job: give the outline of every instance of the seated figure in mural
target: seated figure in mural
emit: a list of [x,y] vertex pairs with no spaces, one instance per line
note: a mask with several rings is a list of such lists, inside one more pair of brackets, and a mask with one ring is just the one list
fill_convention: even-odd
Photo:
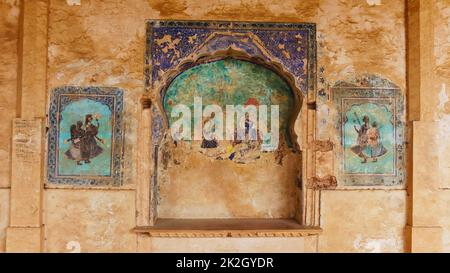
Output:
[[[88,113],[85,118],[85,133],[81,143],[81,156],[85,163],[90,163],[90,159],[94,158],[102,153],[103,149],[98,145],[97,141],[104,143],[103,139],[101,139],[97,136],[99,131],[100,125],[98,118],[98,114],[94,116]],[[95,117],[96,124],[92,124]]]
[[235,128],[234,133],[234,140],[230,141],[230,144],[227,148],[226,154],[228,159],[236,162],[241,164],[253,162],[260,158],[260,148],[262,141],[259,135],[259,132],[256,127],[256,124],[250,119],[248,114],[246,112],[245,118],[243,122],[244,128],[244,139],[242,140],[238,138],[237,128]]
[[[377,162],[377,158],[382,156],[387,153],[387,149],[385,148],[381,142],[380,135],[377,122],[373,122],[371,128],[369,128],[369,123],[370,121],[368,116],[363,116],[363,125],[360,125],[359,130],[355,125],[355,129],[358,134],[357,145],[351,146],[351,151],[353,152],[361,158],[362,158],[362,163],[366,163],[369,158],[374,162]],[[357,115],[356,117],[359,121]]]
[[75,124],[71,125],[70,130],[71,138],[65,141],[65,142],[69,142],[70,141],[72,143],[69,149],[65,153],[68,158],[76,161],[78,165],[81,165],[81,159],[82,161],[81,152],[81,141],[84,136],[85,132],[85,131],[82,127],[83,124],[82,121],[78,121],[76,125]]
[[380,132],[379,134],[378,124],[375,122],[372,123],[372,128],[370,128],[367,132],[368,140],[368,144],[370,151],[370,156],[373,162],[376,162],[378,157],[380,157],[386,154],[387,150],[383,145],[380,138]]
[[204,134],[203,135],[203,139],[201,144],[201,148],[211,149],[213,148],[217,148],[218,144],[217,139],[216,141],[214,133],[215,128],[215,124],[212,122],[208,122],[215,118],[215,114],[213,111],[210,116],[206,118],[203,122],[203,130]]
[[252,121],[250,119],[248,114],[246,112],[245,119],[245,137],[250,139],[251,140],[257,140],[259,136],[257,133],[256,124]]

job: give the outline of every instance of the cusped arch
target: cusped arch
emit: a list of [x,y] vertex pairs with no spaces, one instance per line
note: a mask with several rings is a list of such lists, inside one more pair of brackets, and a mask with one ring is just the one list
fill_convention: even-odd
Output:
[[[281,89],[284,87],[289,90],[292,101],[292,105],[287,109],[288,113],[286,124],[288,139],[292,140],[292,145],[295,150],[299,150],[299,146],[296,140],[297,138],[294,130],[294,126],[301,109],[303,99],[303,95],[299,88],[296,86],[294,77],[289,72],[285,71],[281,65],[275,62],[268,63],[264,59],[254,56],[250,56],[244,52],[231,48],[224,51],[219,51],[212,54],[199,55],[196,59],[191,59],[183,61],[174,69],[167,72],[165,77],[158,92],[157,104],[163,114],[164,126],[165,131],[169,128],[169,119],[167,111],[167,103],[165,106],[165,100],[167,92],[182,78],[194,70],[202,70],[202,68],[209,68],[217,64],[225,62],[235,63],[240,63],[247,67],[255,69],[263,74],[268,76],[274,82],[267,84],[277,86]],[[244,95],[246,101],[236,101],[246,105],[248,98]],[[282,93],[287,90],[278,90]],[[283,113],[280,110],[280,117]]]

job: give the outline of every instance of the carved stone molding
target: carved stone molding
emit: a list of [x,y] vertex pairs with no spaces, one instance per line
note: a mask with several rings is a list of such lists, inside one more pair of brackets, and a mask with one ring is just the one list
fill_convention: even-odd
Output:
[[152,105],[152,101],[150,97],[147,95],[143,95],[140,100],[142,108],[143,109],[150,109]]
[[322,141],[320,140],[316,140],[310,143],[309,143],[308,147],[314,152],[328,152],[333,150],[334,148],[334,143],[329,140]]
[[322,178],[316,177],[309,178],[307,182],[307,187],[308,189],[319,190],[324,190],[335,189],[337,186],[337,182],[336,177],[329,175]]
[[165,231],[157,231],[149,229],[143,228],[136,228],[134,232],[146,234],[151,237],[168,238],[232,238],[271,237],[303,237],[316,235],[320,235],[322,231],[321,229],[317,228],[308,229],[292,231],[284,230],[272,230],[264,231],[252,230],[232,231],[226,230],[220,231],[210,230],[212,231],[202,230],[172,231],[169,230]]
[[302,225],[293,219],[158,219],[153,226],[139,226],[133,229],[135,233],[147,235],[151,237],[178,238],[227,238],[270,237],[300,237],[318,235],[323,231],[319,228],[306,226]]

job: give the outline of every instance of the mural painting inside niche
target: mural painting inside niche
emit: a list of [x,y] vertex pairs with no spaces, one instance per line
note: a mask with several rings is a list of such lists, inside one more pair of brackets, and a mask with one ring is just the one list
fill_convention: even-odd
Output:
[[355,82],[340,82],[333,87],[334,98],[340,117],[336,122],[337,128],[340,132],[340,147],[336,151],[338,174],[338,180],[349,186],[381,186],[402,185],[405,180],[405,118],[404,99],[399,88],[388,82],[374,76],[368,76]]
[[50,120],[48,166],[48,179],[49,183],[66,184],[93,185],[119,185],[121,176],[120,172],[122,139],[121,119],[122,103],[122,91],[118,89],[89,87],[90,88],[64,87],[53,91],[49,114]]
[[[289,125],[295,102],[293,92],[289,86],[282,78],[272,71],[264,67],[250,62],[227,58],[222,60],[201,64],[185,71],[174,79],[167,90],[163,100],[163,105],[169,121],[169,127],[178,120],[178,116],[171,116],[174,105],[187,105],[194,113],[194,97],[201,98],[203,109],[208,105],[215,105],[225,110],[230,105],[254,106],[265,105],[277,105],[279,109],[279,125],[280,139],[277,151],[284,149],[292,148],[293,144],[289,130]],[[238,140],[236,126],[233,132],[227,132],[235,135],[233,140],[219,140],[214,138],[215,123],[209,121],[215,118],[216,113],[212,111],[210,115],[204,117],[202,122],[204,135],[203,139],[199,144],[192,141],[193,149],[219,160],[231,160],[238,163],[251,162],[259,158],[261,153],[261,145],[270,144],[270,139],[262,139],[257,123],[249,117],[248,112],[241,116],[242,120],[235,120],[237,124],[242,124],[245,129],[246,140]],[[193,114],[191,116],[191,132],[195,123]],[[223,113],[223,122],[227,122],[227,115]],[[271,128],[269,117],[267,128]],[[269,109],[268,117],[272,114]],[[220,128],[223,128],[223,124],[219,124]]]
[[[315,39],[315,25],[306,23],[268,23],[246,22],[204,21],[172,21],[147,21],[146,86],[148,91],[157,92],[156,96],[173,81],[178,81],[190,73],[181,73],[187,69],[193,67],[200,56],[214,56],[215,53],[232,51],[241,53],[249,58],[256,58],[265,64],[276,64],[292,77],[291,86],[295,86],[295,90],[290,90],[297,96],[304,96],[315,89],[315,82],[314,78],[316,46]],[[236,60],[228,60],[201,64],[199,66],[211,67],[214,72],[210,72],[210,80],[214,79],[215,73],[219,72],[216,78],[218,86],[215,87],[215,96],[211,90],[207,96],[212,96],[219,105],[230,102],[234,104],[238,101],[244,105],[260,105],[272,95],[257,91],[248,84],[249,89],[242,89],[243,82],[239,83],[234,74],[239,73],[246,73],[245,69],[252,66],[252,63]],[[218,159],[231,160],[242,163],[252,161],[260,156],[260,152],[255,152],[264,140],[259,139],[255,141],[227,142],[214,140],[205,140],[199,145],[204,147],[202,153]],[[169,100],[162,102],[162,109],[153,108],[152,115],[152,142],[156,145],[165,138],[167,128],[161,125],[163,115],[167,116],[167,108]],[[228,89],[229,94],[224,93],[219,85],[226,86],[230,80],[240,84],[241,90]],[[290,135],[283,131],[285,135],[279,138],[283,147],[291,145]],[[277,151],[281,163],[284,148]],[[238,97],[237,93],[243,95],[247,93],[256,93],[245,97]],[[248,132],[252,131],[250,122],[247,121]],[[273,95],[274,99],[283,92]],[[299,101],[291,101],[299,106]],[[190,79],[194,85],[195,79]]]

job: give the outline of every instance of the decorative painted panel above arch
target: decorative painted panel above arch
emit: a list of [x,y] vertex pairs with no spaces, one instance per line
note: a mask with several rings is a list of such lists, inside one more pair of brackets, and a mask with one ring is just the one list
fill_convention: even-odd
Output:
[[314,78],[316,52],[315,37],[315,25],[304,23],[272,23],[204,21],[200,22],[186,21],[149,21],[147,27],[146,79],[148,87],[154,89],[162,79],[164,74],[180,65],[183,61],[192,60],[199,56],[226,50],[230,48],[244,52],[249,56],[262,58],[269,63],[276,63],[285,68],[287,72],[294,76],[297,87],[305,95],[315,87]]
[[[316,50],[316,37],[315,24],[303,23],[269,23],[247,22],[201,21],[147,21],[147,43],[145,75],[147,92],[162,105],[163,96],[160,95],[180,73],[200,63],[204,63],[204,59],[211,61],[223,59],[231,56],[236,59],[245,60],[265,66],[268,66],[279,74],[287,75],[291,87],[302,97],[314,92],[315,88]],[[164,120],[164,111],[154,106],[152,112],[152,141],[155,146],[160,142],[162,135],[167,124]]]

